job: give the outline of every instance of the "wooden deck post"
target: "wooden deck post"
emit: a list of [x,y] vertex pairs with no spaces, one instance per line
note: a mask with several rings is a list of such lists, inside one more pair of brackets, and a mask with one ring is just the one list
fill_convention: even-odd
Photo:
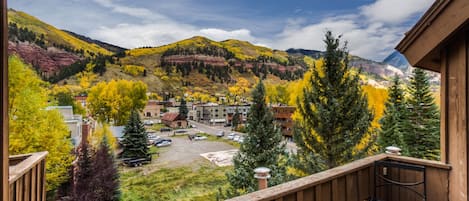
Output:
[[0,162],[1,172],[0,176],[1,184],[0,199],[5,201],[9,200],[9,185],[8,181],[9,175],[9,169],[8,138],[8,73],[8,61],[7,54],[8,40],[7,11],[7,7],[6,0],[1,0],[0,8],[1,10],[0,16],[2,25],[1,26],[0,44],[1,52],[1,69],[0,73],[1,81],[0,93],[2,98],[0,110],[1,116],[1,125],[2,129],[0,139],[0,146],[1,158]]
[[450,164],[452,169],[449,175],[449,200],[467,200],[469,191],[468,181],[469,177],[469,171],[468,167],[469,161],[469,146],[468,142],[469,136],[468,122],[469,100],[468,94],[469,76],[468,65],[469,53],[469,40],[468,31],[455,35],[441,51],[442,58],[441,63],[441,77],[442,89],[441,99],[444,103],[442,105],[441,144],[442,158],[443,162]]

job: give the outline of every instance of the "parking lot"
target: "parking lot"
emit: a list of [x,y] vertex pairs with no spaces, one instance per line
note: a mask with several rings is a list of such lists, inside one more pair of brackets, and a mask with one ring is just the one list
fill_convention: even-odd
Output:
[[[173,140],[171,146],[160,148],[159,150],[160,156],[154,161],[152,161],[153,164],[157,164],[158,166],[167,167],[169,168],[187,165],[191,165],[201,160],[205,160],[199,154],[210,152],[221,151],[235,149],[235,147],[223,142],[202,140],[200,141],[189,140],[187,135],[181,135],[174,137],[168,137]],[[163,133],[162,137],[168,138]]]

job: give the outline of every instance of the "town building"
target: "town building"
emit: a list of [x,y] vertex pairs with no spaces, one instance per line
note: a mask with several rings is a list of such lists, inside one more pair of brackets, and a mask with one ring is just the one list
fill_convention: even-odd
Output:
[[86,108],[87,100],[87,95],[85,94],[82,94],[78,95],[74,97],[75,101],[80,103],[82,107]]
[[286,138],[291,140],[293,136],[293,129],[294,123],[292,119],[292,115],[293,115],[296,109],[294,106],[284,106],[281,105],[277,106],[272,106],[272,110],[274,118],[274,121],[280,126],[282,133]]
[[160,119],[161,117],[161,111],[164,107],[164,105],[158,101],[156,100],[149,100],[143,110],[140,114],[142,119]]
[[232,123],[233,117],[235,115],[236,111],[237,110],[240,115],[241,121],[241,123],[245,123],[247,119],[247,114],[248,114],[250,110],[250,106],[249,104],[246,104],[242,105],[232,105],[226,106],[226,122],[230,124]]
[[[63,117],[64,121],[67,125],[68,126],[72,141],[72,144],[76,147],[82,142],[83,138],[83,130],[82,132],[83,124],[83,120],[82,115],[75,115],[73,112],[73,107],[71,106],[50,106],[45,109],[48,110],[57,110]],[[86,133],[89,134],[89,130],[86,131]]]
[[169,127],[174,128],[187,128],[188,124],[187,120],[183,116],[178,113],[172,113],[168,112],[163,115],[162,120],[161,118],[162,123]]
[[192,110],[196,110],[192,112],[191,111],[192,118],[194,121],[212,124],[215,125],[220,124],[224,124],[226,121],[226,109],[224,105],[220,105],[216,103],[206,103],[208,104],[194,105],[193,104]]

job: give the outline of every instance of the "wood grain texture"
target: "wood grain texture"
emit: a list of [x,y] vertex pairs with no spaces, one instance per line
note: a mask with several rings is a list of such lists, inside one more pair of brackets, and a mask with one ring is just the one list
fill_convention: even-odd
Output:
[[9,164],[15,164],[10,167],[11,176],[9,181],[10,187],[10,201],[46,201],[46,182],[45,178],[46,166],[45,157],[47,156],[47,152],[32,153],[34,154],[11,156],[9,160],[13,161]]
[[447,161],[451,166],[452,168],[449,175],[449,199],[457,201],[463,200],[467,200],[468,189],[467,182],[467,165],[468,161],[467,130],[467,67],[466,63],[467,59],[465,38],[464,34],[460,34],[455,36],[454,38],[445,49],[447,56],[446,66],[447,74],[446,86],[447,90],[447,104],[446,111],[448,122],[446,126],[447,131],[446,136],[448,140],[446,150],[448,156]]
[[[230,199],[227,201],[270,201],[277,200],[290,201],[290,200],[301,201],[362,201],[372,197],[375,189],[374,178],[374,161],[370,162],[371,159],[380,160],[394,160],[397,162],[408,163],[408,164],[425,166],[427,170],[427,192],[433,192],[428,196],[433,196],[432,201],[438,199],[444,201],[448,200],[447,188],[443,188],[448,184],[448,175],[450,170],[450,166],[443,163],[406,157],[389,155],[379,155],[366,158],[368,160],[361,160],[339,167],[286,183],[275,186],[245,195]],[[385,187],[378,191],[381,200],[393,201],[391,200],[410,201],[421,200],[413,193],[398,188],[390,187]],[[392,179],[404,182],[413,182],[423,179],[423,172],[419,172],[408,170],[395,170],[389,169],[388,172]],[[423,192],[423,186],[414,188]],[[351,166],[351,170],[346,168]],[[376,169],[381,172],[382,175],[382,170]]]
[[7,54],[8,40],[7,11],[7,7],[6,0],[1,0],[0,6],[1,14],[0,12],[1,27],[0,44],[1,54],[0,58],[1,62],[1,69],[0,73],[1,81],[0,93],[2,98],[0,109],[1,117],[1,125],[2,129],[0,136],[0,153],[2,158],[0,160],[0,166],[1,170],[0,177],[0,200],[9,200],[9,196],[10,195],[8,178],[9,176],[8,144],[9,146],[8,139],[8,69],[7,62],[8,64]]

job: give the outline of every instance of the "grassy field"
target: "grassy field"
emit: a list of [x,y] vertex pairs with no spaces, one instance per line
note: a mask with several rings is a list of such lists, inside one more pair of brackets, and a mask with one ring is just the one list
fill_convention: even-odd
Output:
[[241,147],[239,146],[241,145],[237,142],[230,140],[229,140],[224,137],[216,137],[216,136],[203,133],[203,134],[200,135],[206,136],[208,141],[214,141],[223,142],[231,145],[237,148]]
[[[240,143],[227,139],[224,137],[219,137],[212,135],[210,135],[206,133],[198,133],[195,135],[206,136],[208,141],[221,142],[223,142],[235,147],[239,149],[240,145]],[[187,138],[187,136],[185,135],[178,135],[173,137],[182,137]]]
[[228,170],[229,172],[233,167],[217,167],[208,162],[199,167],[184,167],[168,169],[166,168],[160,169],[146,174],[141,167],[133,170],[122,172],[121,170],[120,178],[121,182],[122,200],[131,201],[145,201],[149,200],[156,201],[207,201],[216,200],[219,186],[224,190],[228,184],[225,174]]

